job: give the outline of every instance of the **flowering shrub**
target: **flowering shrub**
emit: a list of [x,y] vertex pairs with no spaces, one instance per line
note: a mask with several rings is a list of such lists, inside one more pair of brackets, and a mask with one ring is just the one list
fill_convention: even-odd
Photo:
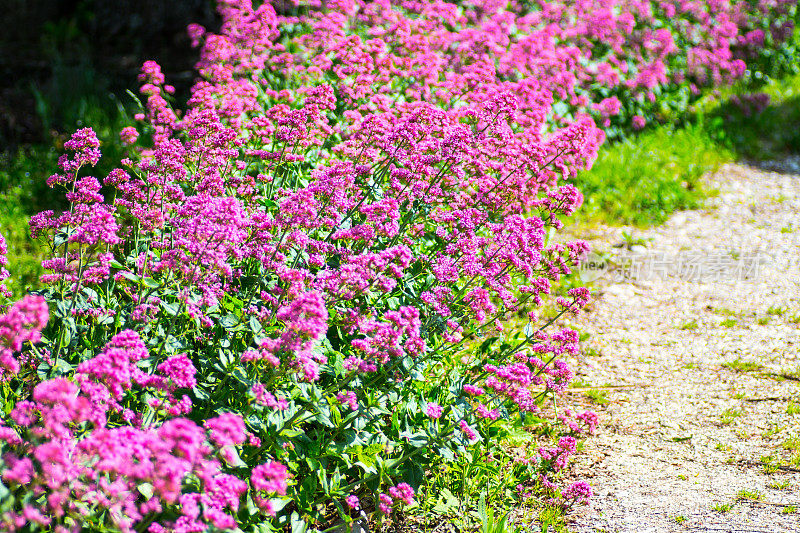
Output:
[[548,120],[554,123],[567,122],[589,112],[612,139],[642,128],[649,120],[662,120],[676,112],[682,112],[699,93],[700,88],[730,82],[749,72],[774,76],[796,68],[796,41],[792,36],[800,11],[793,0],[767,0],[756,2],[689,0],[606,0],[502,2],[477,0],[466,2],[335,2],[327,11],[286,19],[293,31],[304,34],[288,50],[280,47],[264,50],[273,60],[264,62],[270,70],[288,72],[307,80],[326,79],[341,87],[342,95],[355,105],[378,105],[389,95],[410,91],[410,97],[449,103],[465,88],[482,97],[481,86],[490,87],[498,80],[525,81],[522,86],[534,85],[556,100]]
[[[490,2],[330,2],[301,16],[278,16],[269,2],[254,8],[248,0],[218,0],[223,26],[218,36],[192,25],[189,36],[202,47],[198,81],[184,112],[169,105],[170,87],[156,62],[143,65],[140,126],[119,132],[130,153],[106,177],[88,175],[101,156],[100,144],[90,127],[74,133],[48,185],[64,190],[70,209],[33,216],[30,230],[50,246],[44,290],[9,306],[0,321],[0,356],[6,408],[0,432],[2,478],[0,523],[11,532],[34,524],[62,531],[87,529],[162,532],[312,524],[318,528],[363,509],[384,516],[411,505],[431,461],[452,460],[480,440],[490,448],[493,422],[521,411],[560,425],[558,444],[523,459],[531,480],[555,488],[546,475],[564,468],[580,434],[595,429],[596,415],[549,409],[548,400],[566,388],[573,374],[563,359],[578,352],[577,332],[550,328],[560,316],[585,306],[589,291],[575,287],[560,295],[555,287],[588,249],[584,242],[557,243],[552,237],[583,200],[569,180],[592,163],[604,135],[591,116],[624,116],[624,101],[602,95],[596,84],[625,91],[631,101],[675,82],[665,76],[666,58],[691,57],[681,73],[700,82],[739,74],[742,66],[730,54],[751,13],[724,35],[702,33],[735,9],[726,3],[706,18],[693,2],[679,4],[704,30],[674,24],[697,42],[682,57],[666,33],[650,34],[644,28],[654,20],[650,4],[629,4],[597,14],[596,3],[498,6]],[[580,483],[563,491],[567,501],[584,501],[591,491]],[[514,315],[526,317],[525,330],[505,331],[504,324]],[[787,5],[778,1],[757,8],[768,14]]]

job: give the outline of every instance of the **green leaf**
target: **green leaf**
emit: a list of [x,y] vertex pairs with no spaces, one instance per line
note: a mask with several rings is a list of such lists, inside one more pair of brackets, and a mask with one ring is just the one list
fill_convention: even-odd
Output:
[[229,329],[233,328],[238,324],[239,320],[237,316],[233,314],[226,314],[220,318],[219,322],[224,328]]
[[137,486],[138,492],[148,500],[152,499],[153,493],[154,488],[152,484],[148,483],[143,483]]
[[252,386],[253,382],[249,379],[245,370],[240,366],[235,366],[231,374],[235,379],[248,388]]
[[138,283],[142,280],[141,276],[139,276],[129,271],[123,271],[121,273],[123,277],[131,281]]
[[319,411],[315,417],[315,420],[324,426],[332,428],[336,427],[336,426],[331,419],[330,415],[330,411],[327,405],[320,405]]
[[63,340],[63,346],[69,346],[73,338],[73,330],[69,325],[65,323],[64,333]]
[[246,507],[248,512],[250,516],[254,516],[260,512],[253,501],[251,491],[248,491],[246,498]]
[[342,419],[341,413],[337,406],[332,404],[330,408],[331,419],[334,426],[338,427],[341,425]]
[[317,468],[316,471],[318,480],[323,492],[327,495],[330,493],[330,481],[327,475],[325,468]]
[[408,443],[412,446],[416,448],[420,448],[426,446],[429,442],[429,437],[425,433],[419,432],[411,435],[408,439]]
[[250,329],[254,334],[258,334],[262,332],[263,328],[260,322],[253,316],[252,315],[249,319],[249,323]]
[[377,469],[375,467],[376,459],[374,456],[370,456],[363,454],[358,454],[357,456],[359,460],[355,462],[355,465],[361,467],[365,472],[375,474],[373,473],[377,473]]
[[209,393],[203,388],[196,386],[193,390],[193,392],[196,398],[201,401],[207,401],[210,397]]
[[169,316],[174,316],[178,313],[179,309],[178,304],[174,303],[168,303],[162,300],[160,303],[161,306],[164,310]]
[[484,354],[482,353],[487,353],[492,344],[497,341],[499,337],[495,336],[489,338],[483,342],[480,346],[478,350],[479,353]]
[[269,499],[271,504],[272,504],[272,508],[276,511],[280,511],[293,500],[287,497],[277,497]]
[[452,450],[446,447],[439,447],[437,451],[439,455],[447,461],[450,462],[455,460],[455,456]]
[[296,511],[292,513],[290,519],[292,533],[305,533],[307,529],[307,525]]
[[70,364],[64,359],[58,359],[53,367],[53,376],[61,376],[69,374],[74,370],[74,366]]
[[225,461],[230,467],[237,468],[243,467],[247,466],[245,462],[241,459],[235,447],[231,445],[223,447],[229,449],[223,456]]
[[424,471],[420,465],[416,462],[412,462],[409,467],[405,472],[404,479],[409,485],[416,490],[423,484],[424,480]]
[[447,487],[441,489],[439,494],[440,498],[434,507],[434,509],[437,513],[446,515],[459,510],[460,506],[460,502]]

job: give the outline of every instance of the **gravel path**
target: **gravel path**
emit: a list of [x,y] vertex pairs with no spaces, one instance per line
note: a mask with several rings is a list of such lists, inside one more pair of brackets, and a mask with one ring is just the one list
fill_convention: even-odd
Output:
[[574,478],[590,481],[596,494],[589,504],[571,511],[568,529],[575,532],[800,532],[800,196],[800,176],[794,164],[758,168],[729,164],[707,179],[720,193],[707,202],[707,209],[676,214],[665,225],[625,238],[619,228],[601,228],[590,240],[597,251],[611,253],[612,261],[584,273],[598,295],[590,310],[573,324],[585,335],[585,353],[575,363],[578,385],[570,394],[576,403],[609,400],[606,406],[596,405],[602,423],[596,435],[588,440],[573,469]]

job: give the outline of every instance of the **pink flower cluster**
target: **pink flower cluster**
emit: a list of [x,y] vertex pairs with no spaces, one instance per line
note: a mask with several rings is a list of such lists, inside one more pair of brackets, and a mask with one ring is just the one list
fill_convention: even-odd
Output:
[[10,297],[11,293],[6,286],[6,281],[9,277],[9,273],[6,268],[8,264],[8,257],[7,259],[8,249],[7,244],[2,234],[0,234],[0,296]]
[[438,419],[442,416],[443,410],[439,404],[431,402],[427,402],[425,409],[425,414],[429,417],[433,419]]
[[[718,84],[740,77],[745,71],[745,60],[765,44],[763,20],[778,19],[791,8],[792,0],[772,0],[756,3],[698,0],[590,0],[501,4],[483,0],[460,6],[444,0],[414,4],[402,1],[368,2],[349,0],[323,11],[313,9],[308,17],[286,18],[287,23],[305,23],[310,29],[300,41],[299,53],[261,42],[259,47],[270,60],[258,59],[257,66],[266,65],[277,71],[284,70],[308,80],[332,79],[342,86],[340,95],[357,110],[349,116],[356,123],[365,112],[385,104],[392,93],[401,90],[409,99],[446,102],[454,97],[470,100],[470,91],[490,95],[495,77],[524,82],[528,87],[547,88],[550,96],[574,108],[592,112],[607,126],[616,114],[631,121],[630,106],[623,107],[618,96],[635,107],[654,102],[659,95],[689,84],[695,91],[698,85]],[[242,40],[213,40],[208,59],[243,55]],[[776,44],[785,41],[792,30],[791,20],[774,24],[769,36]],[[272,10],[259,10],[273,32],[277,27]],[[533,99],[519,84],[514,93]],[[368,27],[366,34],[350,29]]]
[[287,469],[283,464],[272,461],[258,466],[252,470],[250,481],[255,493],[255,502],[264,513],[271,516],[276,515],[269,497],[269,496],[280,495],[285,495],[289,476]]
[[557,472],[563,469],[566,465],[569,458],[576,453],[577,440],[573,437],[561,437],[558,442],[557,447],[553,448],[540,448],[538,452],[543,461],[551,463],[553,470]]
[[585,482],[575,482],[562,491],[562,497],[568,504],[577,503],[577,504],[584,503],[592,497],[593,492],[589,484]]
[[384,514],[390,514],[395,505],[404,505],[408,506],[414,504],[414,496],[415,494],[413,489],[408,483],[401,483],[397,485],[389,488],[389,494],[383,493],[379,494],[379,509]]
[[49,317],[49,311],[46,301],[40,296],[27,296],[9,307],[5,314],[0,315],[0,379],[4,381],[8,380],[20,371],[21,362],[17,355],[26,344],[37,344],[41,337],[41,331],[45,326]]
[[[158,425],[145,425],[139,417],[126,416],[119,403],[133,382],[170,391],[193,385],[195,369],[185,356],[170,357],[157,368],[163,376],[147,376],[135,365],[150,355],[136,332],[124,331],[115,336],[100,354],[77,367],[74,380],[59,378],[45,380],[35,386],[29,400],[17,402],[6,420],[0,420],[0,441],[3,469],[1,480],[14,491],[17,487],[48,496],[36,504],[30,503],[19,512],[9,509],[0,514],[3,531],[18,531],[33,522],[45,527],[68,517],[79,522],[87,506],[100,506],[108,512],[109,519],[120,531],[131,532],[153,515],[172,508],[173,519],[149,524],[152,532],[204,530],[210,525],[224,530],[236,527],[235,516],[248,483],[223,472],[217,453],[226,458],[225,450],[245,443],[245,424],[239,415],[228,413],[206,420],[204,429],[185,418],[171,418]],[[14,304],[0,319],[2,354],[8,372],[14,373],[14,354],[38,342],[49,313],[43,298],[30,296]],[[288,477],[285,467],[273,462],[253,470],[251,481],[255,499],[266,514],[272,514],[264,494],[285,494]],[[190,476],[200,481],[200,492],[186,492],[184,483]]]

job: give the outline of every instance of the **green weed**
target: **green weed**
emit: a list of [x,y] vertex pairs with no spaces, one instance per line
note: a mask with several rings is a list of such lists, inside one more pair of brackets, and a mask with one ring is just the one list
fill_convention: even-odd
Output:
[[737,493],[736,498],[742,500],[762,500],[763,496],[758,490],[742,489]]
[[772,306],[765,312],[770,316],[781,316],[785,314],[787,310],[787,308],[782,306]]
[[733,408],[729,408],[724,411],[720,416],[720,422],[724,425],[728,425],[734,422],[734,420],[742,415],[742,413],[740,410]]
[[750,361],[745,361],[739,358],[735,360],[727,363],[723,363],[721,366],[737,372],[743,373],[756,371],[762,368],[760,364]]
[[791,481],[787,479],[782,481],[772,481],[768,483],[768,487],[774,490],[785,490],[791,488]]
[[595,389],[592,389],[584,393],[587,398],[594,403],[600,405],[607,405],[611,402],[607,397],[607,391],[603,391]]
[[732,510],[734,504],[730,503],[718,503],[720,504],[716,504],[711,508],[715,511],[719,513],[726,513]]
[[782,448],[789,451],[800,451],[800,437],[794,436],[785,440],[782,444]]

